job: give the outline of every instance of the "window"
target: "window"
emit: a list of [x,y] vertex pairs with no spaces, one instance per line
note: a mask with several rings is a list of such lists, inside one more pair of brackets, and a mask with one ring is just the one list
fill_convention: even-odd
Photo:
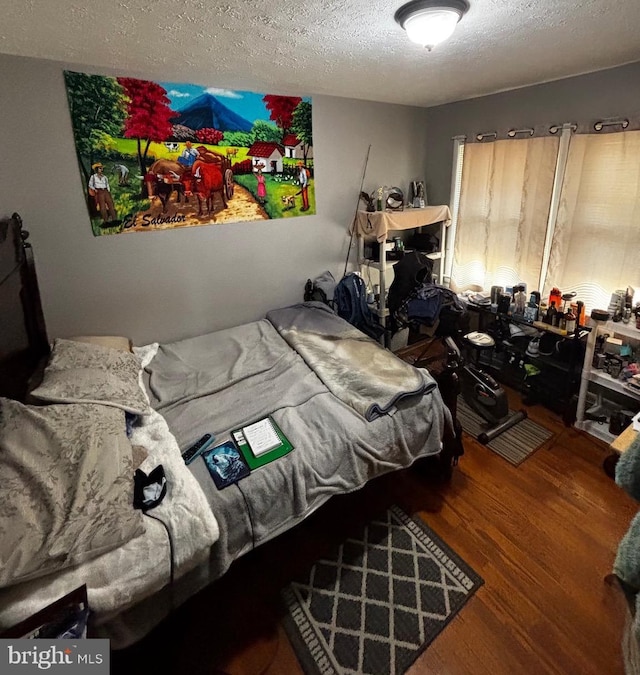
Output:
[[630,286],[640,292],[640,131],[626,131],[619,133],[576,135],[571,139],[564,180],[560,196],[560,206],[553,236],[545,285],[547,292],[553,285],[565,292],[576,291],[588,310],[608,307],[612,292]]
[[451,283],[456,290],[487,289],[492,285],[511,286],[524,281],[529,289],[537,288],[542,264],[547,222],[552,193],[558,147],[558,137],[503,140],[486,143],[472,143],[465,146]]
[[640,131],[597,134],[572,134],[566,124],[561,141],[556,137],[541,137],[466,144],[462,172],[454,164],[454,176],[459,174],[460,203],[457,215],[451,285],[455,290],[478,289],[488,290],[491,285],[510,286],[525,281],[529,290],[542,290],[544,298],[555,285],[565,292],[575,291],[588,310],[608,307],[612,292],[630,285],[640,293]]

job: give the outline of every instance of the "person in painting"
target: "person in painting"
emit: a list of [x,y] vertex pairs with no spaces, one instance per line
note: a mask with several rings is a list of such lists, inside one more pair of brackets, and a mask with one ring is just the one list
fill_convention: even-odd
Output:
[[94,172],[90,177],[88,185],[90,195],[94,197],[103,221],[103,226],[111,226],[119,224],[115,208],[111,194],[108,178],[104,174],[104,167],[100,162],[92,164],[92,168]]
[[309,173],[308,169],[304,165],[301,160],[297,162],[298,172],[299,172],[298,179],[301,189],[299,193],[302,197],[303,205],[299,211],[307,211],[309,208],[308,189],[309,177]]
[[187,169],[191,169],[194,163],[200,154],[196,149],[192,147],[192,143],[190,141],[186,141],[182,154],[178,157],[177,161]]
[[258,200],[260,204],[264,204],[266,199],[266,191],[265,178],[260,167],[257,172],[257,194]]
[[126,165],[122,164],[114,164],[113,171],[117,174],[118,178],[119,185],[124,186],[128,186],[129,184],[128,178],[130,171]]

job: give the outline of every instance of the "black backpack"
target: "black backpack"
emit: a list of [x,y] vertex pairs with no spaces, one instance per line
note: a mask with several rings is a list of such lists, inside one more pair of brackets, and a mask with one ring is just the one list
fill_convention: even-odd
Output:
[[384,328],[378,323],[366,302],[366,286],[362,278],[357,274],[352,272],[344,276],[336,286],[334,298],[336,313],[371,338],[378,340],[384,332]]

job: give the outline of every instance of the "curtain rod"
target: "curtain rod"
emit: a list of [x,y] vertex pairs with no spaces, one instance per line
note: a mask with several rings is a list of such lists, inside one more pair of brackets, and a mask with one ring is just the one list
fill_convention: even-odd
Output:
[[[531,127],[526,127],[522,128],[515,128],[509,129],[506,135],[509,138],[516,138],[518,135],[525,134],[531,137],[535,136],[535,129]],[[476,134],[475,139],[479,142],[490,140],[497,140],[498,136],[498,131],[491,131],[489,132],[483,132]],[[557,130],[562,128],[562,126],[550,127],[550,133],[555,133]],[[458,137],[454,137],[453,140],[457,140]]]
[[625,118],[610,118],[608,119],[600,120],[594,124],[594,129],[597,131],[602,131],[604,127],[621,125],[623,129],[627,128],[629,124],[629,120]]
[[[597,131],[602,131],[605,127],[620,126],[625,130],[629,125],[629,119],[625,118],[607,118],[594,123],[593,128]],[[527,134],[532,138],[535,134],[535,129],[531,127],[518,128],[511,128],[506,134],[508,138],[514,138],[521,134]],[[572,132],[576,132],[578,128],[578,124],[576,122],[552,125],[548,129],[549,134],[556,134],[563,129],[571,129]],[[486,132],[480,132],[475,135],[475,140],[479,142],[497,140],[498,136],[498,131],[490,131]],[[458,135],[451,138],[455,141],[467,141],[467,135]]]

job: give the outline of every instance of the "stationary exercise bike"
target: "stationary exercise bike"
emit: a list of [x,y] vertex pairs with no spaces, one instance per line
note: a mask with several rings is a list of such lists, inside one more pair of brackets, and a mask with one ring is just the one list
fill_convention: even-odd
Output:
[[[452,335],[461,336],[461,326],[465,311],[460,312],[459,302],[450,290],[424,281],[431,276],[433,262],[415,251],[403,259],[394,267],[394,280],[389,290],[390,321],[396,328],[411,327],[412,323],[423,324],[433,327],[435,319],[439,322],[436,328],[444,339],[448,352],[448,369],[457,372],[461,391],[464,401],[491,426],[480,433],[477,439],[481,444],[486,444],[527,417],[526,411],[510,414],[506,393],[490,375],[479,368],[479,358],[475,358],[476,364],[464,357]],[[467,353],[473,349],[477,355],[479,351],[495,347],[495,340],[487,333],[472,332],[457,338]],[[419,314],[415,308],[413,317],[410,303],[418,297],[421,290],[431,290],[419,296],[422,303]],[[442,302],[447,300],[455,307],[443,316]]]
[[[491,425],[477,436],[477,440],[483,444],[487,444],[501,434],[527,418],[527,413],[523,410],[510,414],[506,393],[499,383],[490,375],[479,367],[479,352],[484,349],[493,349],[495,345],[495,340],[490,334],[474,331],[463,336],[462,341],[467,351],[472,350],[476,353],[475,363],[471,363],[469,359],[465,360],[459,350],[462,367],[458,370],[462,396],[467,405]],[[457,346],[452,338],[447,338],[453,345]]]

